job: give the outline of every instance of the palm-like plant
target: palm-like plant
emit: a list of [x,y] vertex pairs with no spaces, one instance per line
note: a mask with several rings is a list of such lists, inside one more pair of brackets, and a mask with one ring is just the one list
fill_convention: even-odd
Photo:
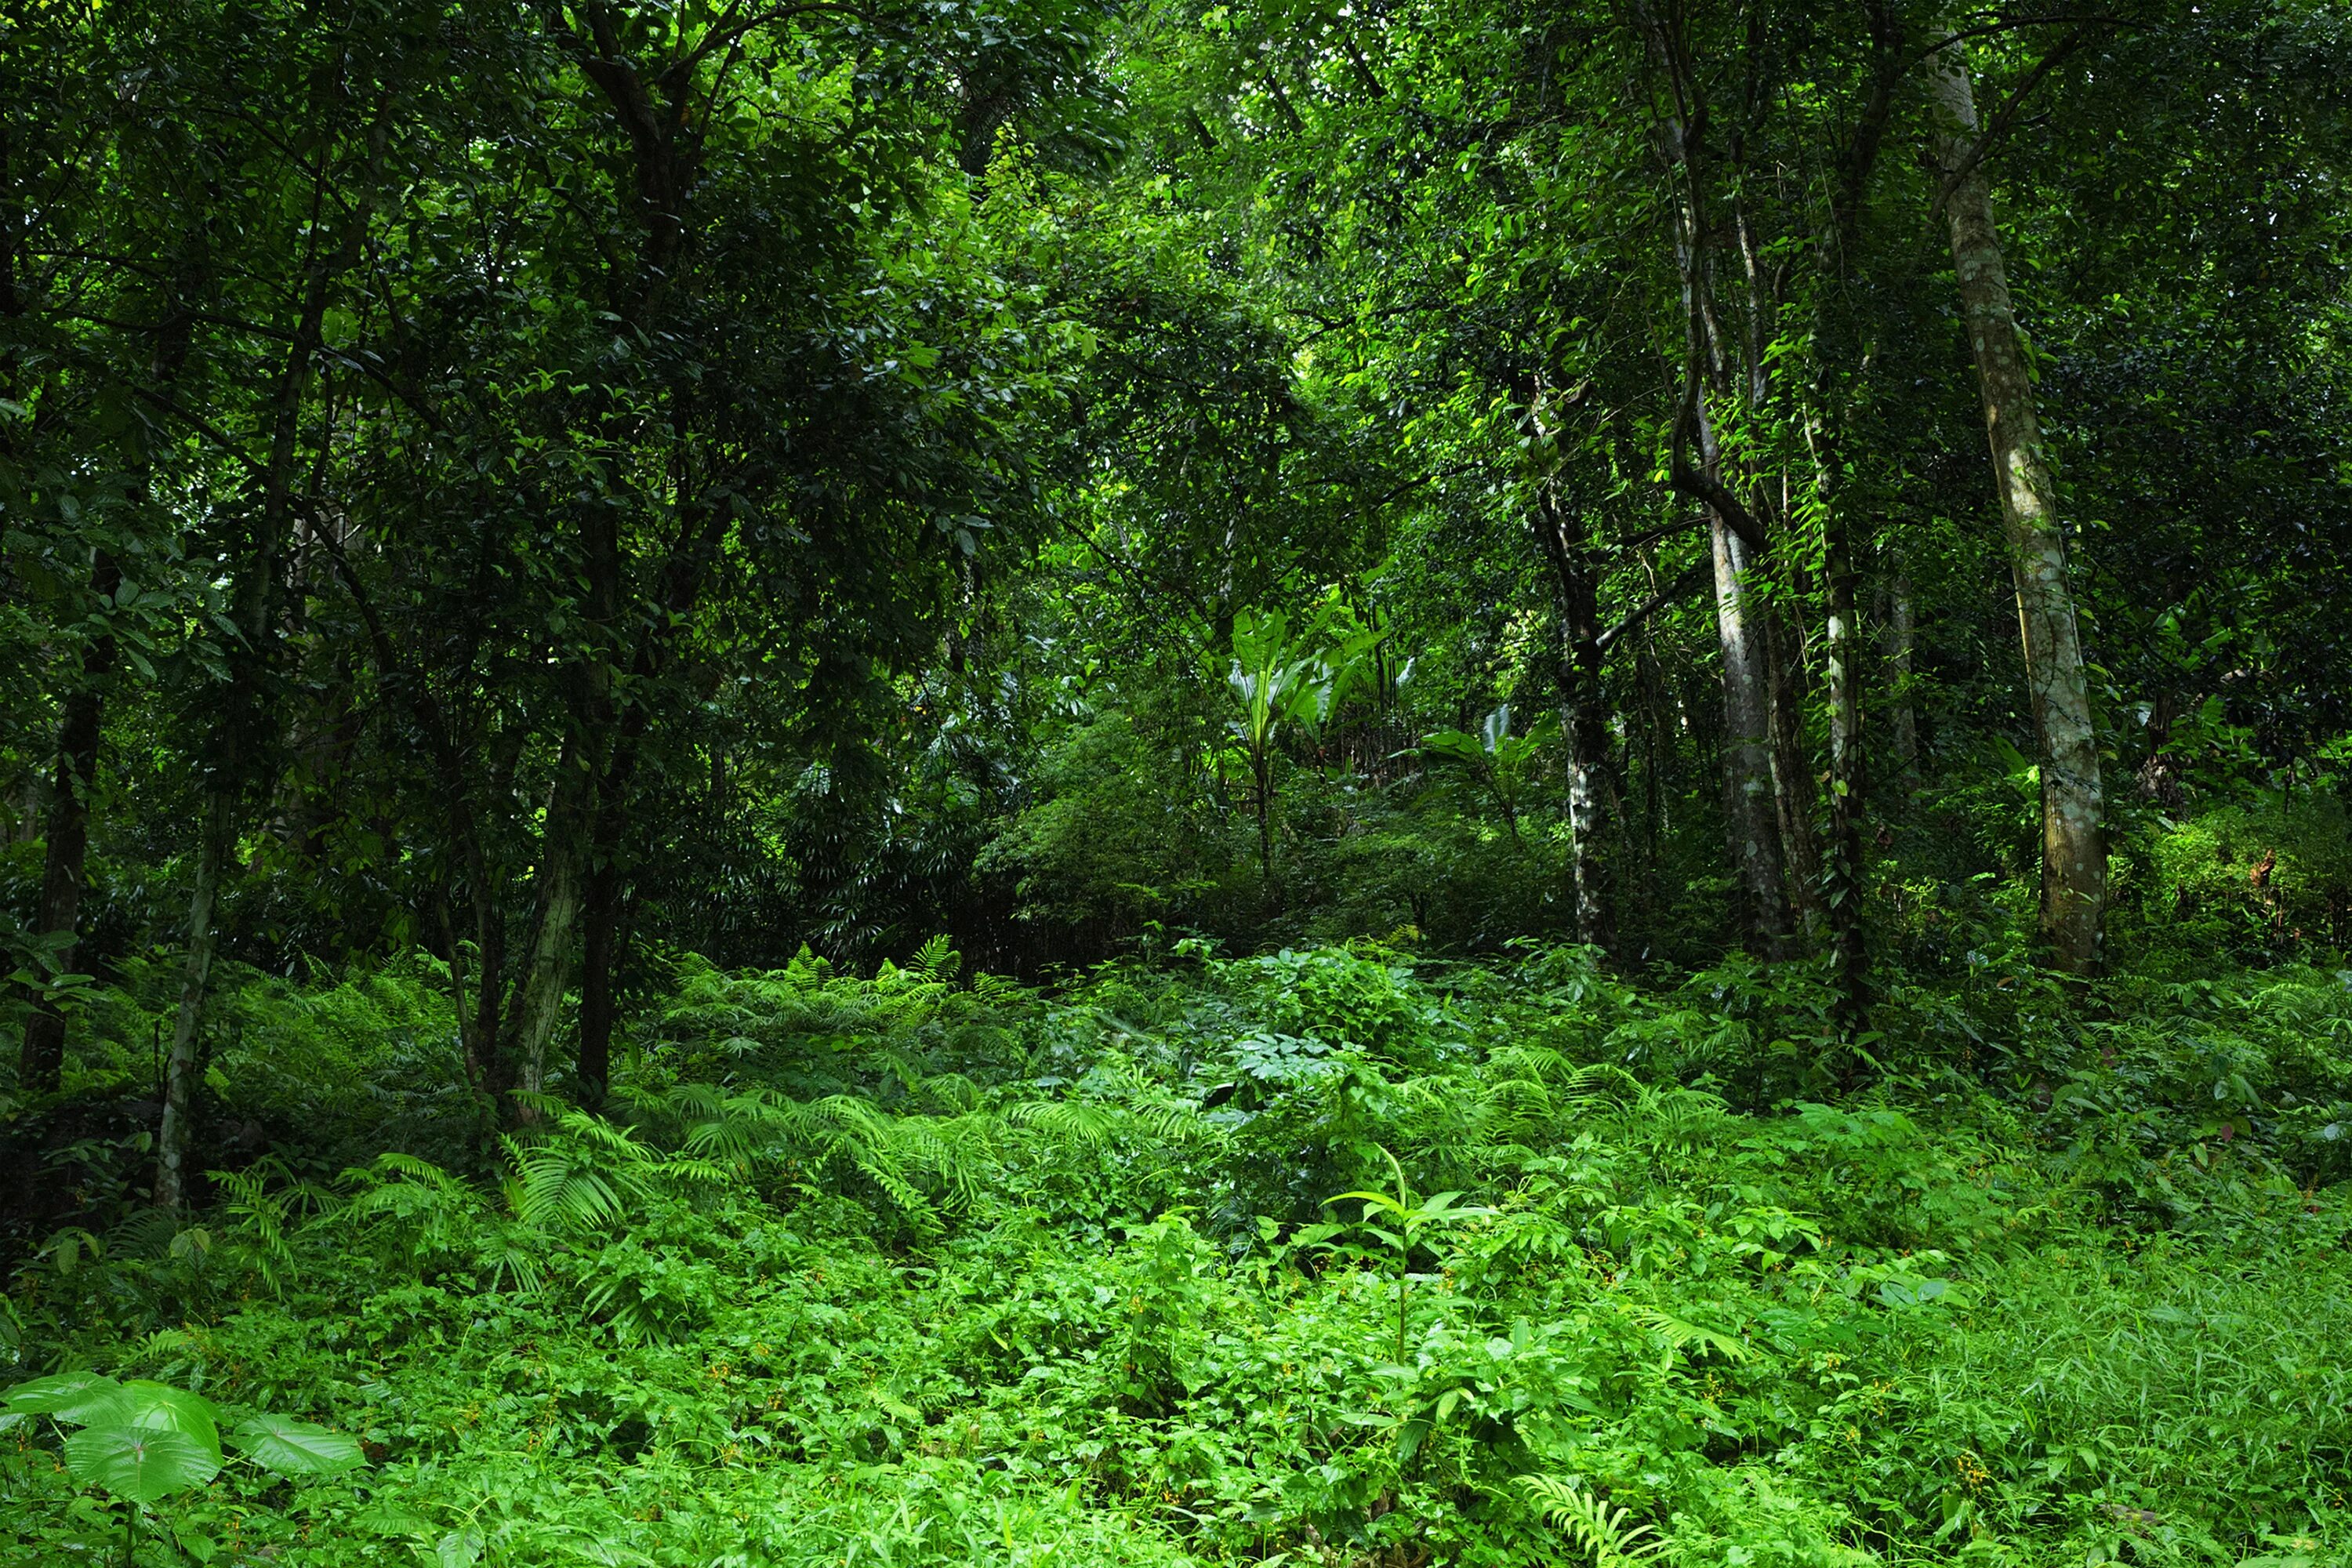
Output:
[[1523,734],[1511,733],[1512,708],[1506,702],[1486,715],[1476,734],[1456,730],[1441,731],[1426,737],[1422,744],[1429,753],[1466,773],[1493,800],[1515,842],[1520,839],[1519,816],[1535,776],[1538,755],[1543,744],[1558,731],[1556,716],[1545,714]]
[[[1370,671],[1368,658],[1384,633],[1351,627],[1332,628],[1328,613],[1295,639],[1281,612],[1244,610],[1236,616],[1227,684],[1241,710],[1227,727],[1243,748],[1251,770],[1263,878],[1269,887],[1273,880],[1273,768],[1276,747],[1286,729],[1318,730]],[[1338,635],[1311,648],[1310,639],[1334,629]]]

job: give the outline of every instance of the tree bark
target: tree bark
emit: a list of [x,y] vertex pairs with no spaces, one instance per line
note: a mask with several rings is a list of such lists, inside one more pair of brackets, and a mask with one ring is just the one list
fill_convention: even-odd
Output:
[[1823,857],[1815,825],[1815,775],[1805,751],[1805,703],[1808,696],[1802,630],[1786,610],[1765,615],[1763,622],[1768,642],[1771,705],[1771,763],[1775,809],[1788,879],[1789,898],[1798,924],[1808,940],[1817,936],[1828,921],[1822,888]]
[[2100,763],[2054,482],[2045,460],[2033,388],[2011,303],[1987,179],[1973,155],[1978,122],[1963,44],[1947,34],[1928,62],[1954,267],[1977,369],[2015,586],[2030,699],[2040,744],[2042,839],[2041,926],[2056,967],[2081,976],[2100,967],[2107,873]]
[[[43,879],[34,930],[56,945],[48,950],[55,974],[73,973],[77,955],[79,915],[86,889],[89,802],[94,786],[103,714],[104,683],[116,659],[116,640],[110,630],[93,638],[84,653],[79,684],[65,697],[58,729],[58,752],[46,830]],[[60,1089],[66,1029],[66,1015],[43,989],[37,994],[20,1045],[19,1085],[29,1095],[51,1094]],[[121,581],[115,558],[101,549],[96,555],[89,589],[100,604],[112,599]]]
[[1776,955],[1786,946],[1789,926],[1780,851],[1772,765],[1769,681],[1762,628],[1750,596],[1750,559],[1746,546],[1717,517],[1710,529],[1721,653],[1725,728],[1722,742],[1723,789],[1727,845],[1742,904],[1742,926],[1751,947]]
[[609,1087],[612,1036],[615,1021],[618,973],[625,950],[623,925],[625,889],[619,861],[618,812],[612,802],[604,802],[598,813],[598,830],[584,888],[583,955],[575,1099],[592,1109],[601,1104]]

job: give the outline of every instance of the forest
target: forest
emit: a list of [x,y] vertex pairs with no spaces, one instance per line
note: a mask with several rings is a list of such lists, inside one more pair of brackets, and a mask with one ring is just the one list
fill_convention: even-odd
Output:
[[0,1563],[115,1568],[1215,1568],[2352,1566],[2352,6],[2312,0],[18,0],[0,23]]

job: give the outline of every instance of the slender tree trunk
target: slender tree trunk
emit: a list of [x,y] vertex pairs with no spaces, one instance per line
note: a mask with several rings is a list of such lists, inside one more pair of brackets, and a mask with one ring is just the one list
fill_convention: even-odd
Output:
[[2070,585],[2055,485],[2045,460],[2033,388],[2014,316],[1986,174],[1973,160],[1979,132],[1964,46],[1948,35],[1928,61],[1954,267],[1980,384],[1990,446],[2014,579],[2030,699],[2040,742],[2042,834],[2042,928],[2057,967],[2081,976],[2100,965],[2107,876],[2102,784],[2084,661]]
[[1596,659],[1587,663],[1580,647],[1571,657],[1577,689],[1573,710],[1568,717],[1569,761],[1567,799],[1573,855],[1573,887],[1579,942],[1605,950],[1613,947],[1616,934],[1611,878],[1601,845],[1608,792],[1607,730]]
[[[188,962],[174,1026],[173,1072],[193,1075],[193,1045],[215,941],[214,908],[221,869],[236,834],[236,817],[255,748],[250,731],[260,723],[261,684],[270,648],[280,640],[277,620],[281,564],[297,505],[294,490],[303,404],[320,348],[335,276],[356,261],[374,205],[373,175],[389,140],[391,99],[386,98],[368,131],[366,175],[331,249],[317,243],[306,258],[301,301],[272,394],[268,459],[260,468],[262,504],[237,596],[235,617],[240,636],[229,649],[229,679],[215,763],[207,789],[207,836],[190,906]],[[182,1173],[188,1127],[184,1085],[178,1090],[182,1109],[175,1118],[168,1082],[155,1194],[159,1206],[177,1208],[184,1194]],[[324,239],[328,194],[323,167],[312,184],[310,214],[314,241]]]
[[[58,731],[58,752],[47,826],[41,895],[34,930],[53,943],[48,958],[58,974],[73,973],[77,955],[79,916],[87,884],[87,853],[90,796],[94,787],[103,714],[104,682],[116,658],[116,638],[108,631],[93,638],[83,656],[79,681],[64,700]],[[38,992],[20,1045],[19,1086],[34,1095],[54,1093],[60,1088],[66,1029],[66,1015],[43,990]],[[114,557],[101,550],[96,556],[89,586],[93,599],[110,600],[121,582]]]
[[[1706,250],[1709,234],[1701,160],[1689,129],[1695,117],[1704,118],[1678,32],[1654,20],[1647,25],[1658,62],[1665,71],[1676,109],[1664,128],[1665,155],[1683,181],[1675,247],[1685,339],[1685,407],[1680,417],[1696,440],[1700,460],[1695,486],[1707,502],[1722,668],[1725,722],[1721,751],[1727,847],[1738,891],[1739,928],[1748,948],[1767,956],[1781,956],[1788,950],[1789,915],[1783,876],[1773,769],[1772,694],[1766,612],[1754,595],[1760,539],[1742,538],[1732,515],[1743,506],[1723,481],[1726,465],[1706,391],[1727,378],[1710,303]],[[1678,423],[1674,460],[1678,488],[1687,481],[1680,445],[1685,426]]]
[[1751,946],[1775,955],[1785,948],[1789,926],[1779,845],[1772,764],[1768,662],[1761,625],[1751,598],[1750,564],[1746,545],[1717,519],[1711,527],[1724,700],[1723,782],[1727,847],[1743,905],[1743,925]]
[[1606,949],[1614,943],[1613,906],[1601,839],[1608,760],[1599,616],[1599,568],[1579,539],[1571,538],[1570,519],[1548,484],[1540,487],[1534,530],[1553,577],[1560,640],[1555,668],[1568,750],[1567,807],[1570,832],[1570,880],[1576,931],[1580,942]]
[[1787,869],[1790,904],[1808,940],[1818,936],[1827,921],[1822,881],[1823,858],[1814,823],[1815,777],[1805,751],[1805,702],[1807,695],[1801,630],[1786,614],[1769,614],[1764,623],[1769,643],[1771,704],[1771,762],[1775,809]]
[[1888,720],[1888,754],[1898,769],[1907,773],[1916,763],[1917,753],[1916,721],[1910,687],[1916,647],[1915,613],[1912,588],[1907,576],[1898,572],[1889,584],[1885,643],[1885,682],[1889,695]]
[[190,905],[181,993],[166,1072],[154,1203],[169,1212],[184,1207],[186,1196],[185,1162],[190,1141],[198,1026],[216,942],[215,903],[222,868],[232,831],[230,796],[216,792],[205,823]]
[[1822,891],[1829,927],[1841,1025],[1850,1033],[1861,1027],[1870,1000],[1863,920],[1864,863],[1861,823],[1865,794],[1854,570],[1851,522],[1833,497],[1824,527],[1827,603],[1824,642],[1829,730],[1829,784],[1831,828]]

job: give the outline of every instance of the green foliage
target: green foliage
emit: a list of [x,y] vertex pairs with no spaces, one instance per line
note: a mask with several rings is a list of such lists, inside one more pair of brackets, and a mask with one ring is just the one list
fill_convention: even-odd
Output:
[[[64,1273],[52,1252],[17,1276],[26,1370],[100,1365],[16,1384],[16,1455],[0,1450],[15,1529],[47,1552],[122,1538],[124,1518],[87,1502],[76,1474],[163,1499],[175,1539],[300,1563],[1223,1563],[1276,1555],[1336,1563],[1743,1561],[1825,1567],[1987,1553],[2050,1566],[2169,1550],[2190,1561],[2336,1560],[2348,1525],[2336,1470],[2352,1394],[2323,1348],[2348,1335],[2343,1175],[2309,1094],[2342,1080],[2352,994],[2332,973],[2281,971],[2222,987],[2119,982],[2059,1019],[2076,1066],[2051,1092],[1958,1071],[1957,1019],[1988,1036],[2001,1016],[1922,989],[1889,1010],[1883,1054],[1913,1066],[1864,1096],[1750,1104],[1725,1086],[1802,1080],[1781,1049],[1815,1027],[1811,991],[1731,968],[1664,986],[1610,977],[1583,949],[1531,950],[1507,966],[1425,963],[1383,950],[1311,949],[1169,971],[1115,967],[1051,996],[974,976],[936,942],[912,966],[858,980],[814,959],[753,974],[692,965],[598,1118],[554,1104],[504,1147],[505,1181],[479,1184],[392,1152],[314,1191],[281,1163],[231,1184],[204,1258],[118,1237]],[[177,1465],[211,1433],[245,1458],[203,1485]],[[293,1493],[271,1490],[260,1465],[312,1478]]]
[[1487,714],[1475,735],[1457,730],[1439,731],[1424,738],[1423,745],[1433,756],[1465,773],[1499,810],[1514,838],[1519,837],[1521,815],[1528,808],[1538,760],[1546,744],[1558,737],[1558,718],[1548,712],[1524,733],[1511,733],[1512,710],[1507,702]]

